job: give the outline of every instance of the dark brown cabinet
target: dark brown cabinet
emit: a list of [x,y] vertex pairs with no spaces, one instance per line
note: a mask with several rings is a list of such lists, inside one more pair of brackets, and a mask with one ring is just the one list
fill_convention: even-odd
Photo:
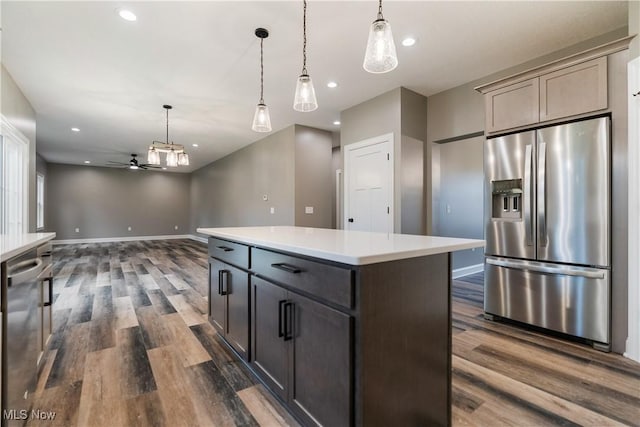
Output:
[[209,239],[210,265],[210,321],[231,348],[235,349],[252,372],[303,426],[353,426],[380,427],[393,425],[412,426],[418,425],[441,426],[451,425],[451,357],[450,254],[445,253],[360,265],[346,264],[261,246],[243,240],[236,242],[214,237]]
[[249,356],[249,273],[210,257],[209,302],[209,321],[235,350],[247,361]]
[[296,415],[310,425],[349,426],[352,421],[352,338],[353,334],[352,317],[318,302],[256,277],[252,277],[252,306],[253,354],[251,363],[255,371],[274,393],[284,400]]

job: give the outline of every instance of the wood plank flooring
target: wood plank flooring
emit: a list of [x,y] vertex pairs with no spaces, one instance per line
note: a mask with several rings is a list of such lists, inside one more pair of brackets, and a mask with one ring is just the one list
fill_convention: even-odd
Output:
[[[33,408],[56,412],[55,420],[45,422],[52,426],[282,426],[298,425],[233,356],[207,321],[207,250],[204,244],[189,240],[63,245],[54,247],[54,333],[44,358]],[[589,347],[503,324],[484,320],[482,316],[482,275],[475,275],[453,282],[453,426],[525,426],[578,425],[599,426],[640,425],[640,365],[618,355],[596,352]],[[29,426],[43,425],[44,421],[30,420]]]

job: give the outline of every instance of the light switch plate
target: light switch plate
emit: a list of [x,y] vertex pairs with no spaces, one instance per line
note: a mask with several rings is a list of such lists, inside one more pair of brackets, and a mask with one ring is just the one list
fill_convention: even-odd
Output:
[[275,214],[275,207],[270,207],[270,214]]
[[305,214],[313,214],[314,212],[314,207],[312,206],[306,206],[305,209]]

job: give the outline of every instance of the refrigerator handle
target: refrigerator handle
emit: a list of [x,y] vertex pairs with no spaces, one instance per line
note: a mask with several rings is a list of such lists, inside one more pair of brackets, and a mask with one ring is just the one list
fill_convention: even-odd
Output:
[[524,178],[523,201],[523,210],[526,241],[526,246],[533,246],[533,235],[532,207],[531,203],[533,198],[531,180],[532,156],[532,145],[528,144],[525,148],[525,159]]
[[543,247],[547,246],[546,208],[546,142],[540,142],[538,146],[538,191],[537,198],[538,214],[539,246]]
[[605,274],[603,271],[599,270],[566,266],[558,266],[535,264],[524,261],[509,260],[486,258],[486,263],[492,265],[507,268],[543,273],[561,275],[582,277],[592,279],[605,279]]

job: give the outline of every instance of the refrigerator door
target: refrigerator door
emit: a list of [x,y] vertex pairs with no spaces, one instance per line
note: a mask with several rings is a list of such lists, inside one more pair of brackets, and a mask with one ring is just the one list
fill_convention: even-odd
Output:
[[530,261],[525,261],[487,257],[485,268],[485,298],[484,309],[488,313],[606,344],[610,343],[610,330],[609,323],[610,313],[609,270],[570,266]]
[[486,140],[484,148],[484,168],[485,174],[484,195],[486,255],[491,255],[535,259],[536,254],[535,237],[535,178],[535,130]]
[[605,267],[610,265],[610,241],[609,237],[610,205],[610,122],[608,117],[572,123],[538,130],[537,175],[537,202],[538,260],[563,263]]

